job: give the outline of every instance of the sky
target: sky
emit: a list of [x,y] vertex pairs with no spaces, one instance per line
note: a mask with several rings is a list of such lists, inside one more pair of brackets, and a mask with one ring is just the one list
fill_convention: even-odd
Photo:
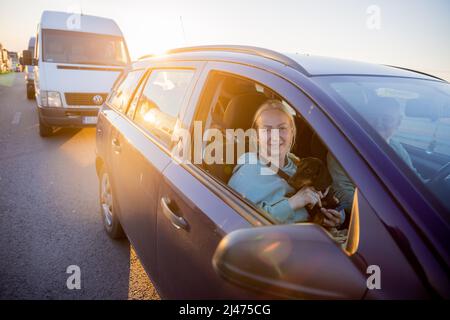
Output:
[[96,15],[114,19],[122,30],[133,59],[149,53],[161,53],[170,48],[195,45],[220,44],[238,44],[259,46],[283,52],[297,52],[400,66],[430,73],[450,81],[450,0],[266,0],[121,0],[0,0],[0,41],[9,51],[21,51],[26,49],[29,37],[36,33],[36,26],[44,9]]

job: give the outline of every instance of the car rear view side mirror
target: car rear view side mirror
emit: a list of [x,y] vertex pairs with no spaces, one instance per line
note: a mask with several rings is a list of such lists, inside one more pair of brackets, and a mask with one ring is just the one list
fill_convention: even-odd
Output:
[[216,250],[213,260],[213,265],[216,272],[227,280],[242,287],[261,292],[272,297],[295,299],[361,299],[367,289],[365,272],[359,270],[348,255],[332,240],[320,226],[313,224],[297,224],[262,227],[258,227],[235,231],[223,238]]
[[433,121],[435,121],[441,118],[450,118],[450,101],[442,105],[435,103],[430,99],[418,98],[420,99],[414,99],[407,102],[405,106],[405,115],[409,117],[420,118],[427,118]]

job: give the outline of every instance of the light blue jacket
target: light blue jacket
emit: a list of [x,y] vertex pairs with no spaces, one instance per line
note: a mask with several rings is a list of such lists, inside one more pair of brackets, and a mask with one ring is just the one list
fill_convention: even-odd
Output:
[[[288,201],[286,194],[295,190],[282,178],[275,173],[269,175],[261,173],[269,171],[267,166],[260,162],[256,153],[247,153],[242,155],[238,160],[238,165],[234,168],[232,176],[228,183],[230,187],[237,191],[245,198],[251,201],[271,215],[278,223],[289,223],[304,222],[309,220],[309,214],[305,208],[293,210]],[[290,176],[294,174],[297,168],[293,161],[288,157],[286,166],[281,169]]]

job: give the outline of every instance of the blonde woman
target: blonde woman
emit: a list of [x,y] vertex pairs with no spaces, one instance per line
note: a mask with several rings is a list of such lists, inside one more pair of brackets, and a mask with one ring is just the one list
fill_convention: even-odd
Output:
[[[320,202],[324,194],[306,186],[289,198],[285,195],[294,191],[290,185],[277,174],[262,174],[268,165],[263,162],[264,157],[260,154],[254,153],[246,153],[239,158],[238,163],[228,184],[235,190],[270,214],[278,223],[289,223],[304,222],[309,220],[309,215],[305,207],[308,205],[313,206]],[[293,116],[284,104],[277,100],[268,100],[260,106],[254,117],[253,126],[259,133],[261,128],[266,130],[267,134],[258,136],[259,144],[258,153],[265,150],[265,156],[277,160],[278,167],[290,176],[294,174],[297,168],[292,159],[293,155],[289,153],[293,145],[296,133],[296,129]],[[323,225],[329,227],[335,227],[341,224],[344,219],[339,212],[329,209],[321,209],[325,217]],[[272,139],[271,130],[278,129],[278,139]]]

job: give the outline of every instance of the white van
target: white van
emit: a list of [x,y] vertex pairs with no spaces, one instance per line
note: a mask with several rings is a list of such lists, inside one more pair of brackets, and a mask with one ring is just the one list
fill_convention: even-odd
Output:
[[107,96],[115,80],[129,62],[129,55],[126,44],[121,31],[113,20],[100,17],[51,11],[44,11],[38,26],[33,62],[34,68],[36,98],[39,116],[40,136],[47,136],[52,134],[54,127],[73,127],[96,126],[98,110]]
[[[34,72],[32,64],[31,66],[32,61],[27,61],[31,64],[29,65],[25,65],[24,62],[24,57],[28,54],[24,52],[23,51],[22,58],[22,64],[24,64],[24,74],[26,85],[27,98],[29,99],[33,99],[35,98],[34,77]],[[35,45],[36,39],[35,37],[31,37],[29,40],[28,45],[28,49],[26,49],[30,52],[34,52]]]

